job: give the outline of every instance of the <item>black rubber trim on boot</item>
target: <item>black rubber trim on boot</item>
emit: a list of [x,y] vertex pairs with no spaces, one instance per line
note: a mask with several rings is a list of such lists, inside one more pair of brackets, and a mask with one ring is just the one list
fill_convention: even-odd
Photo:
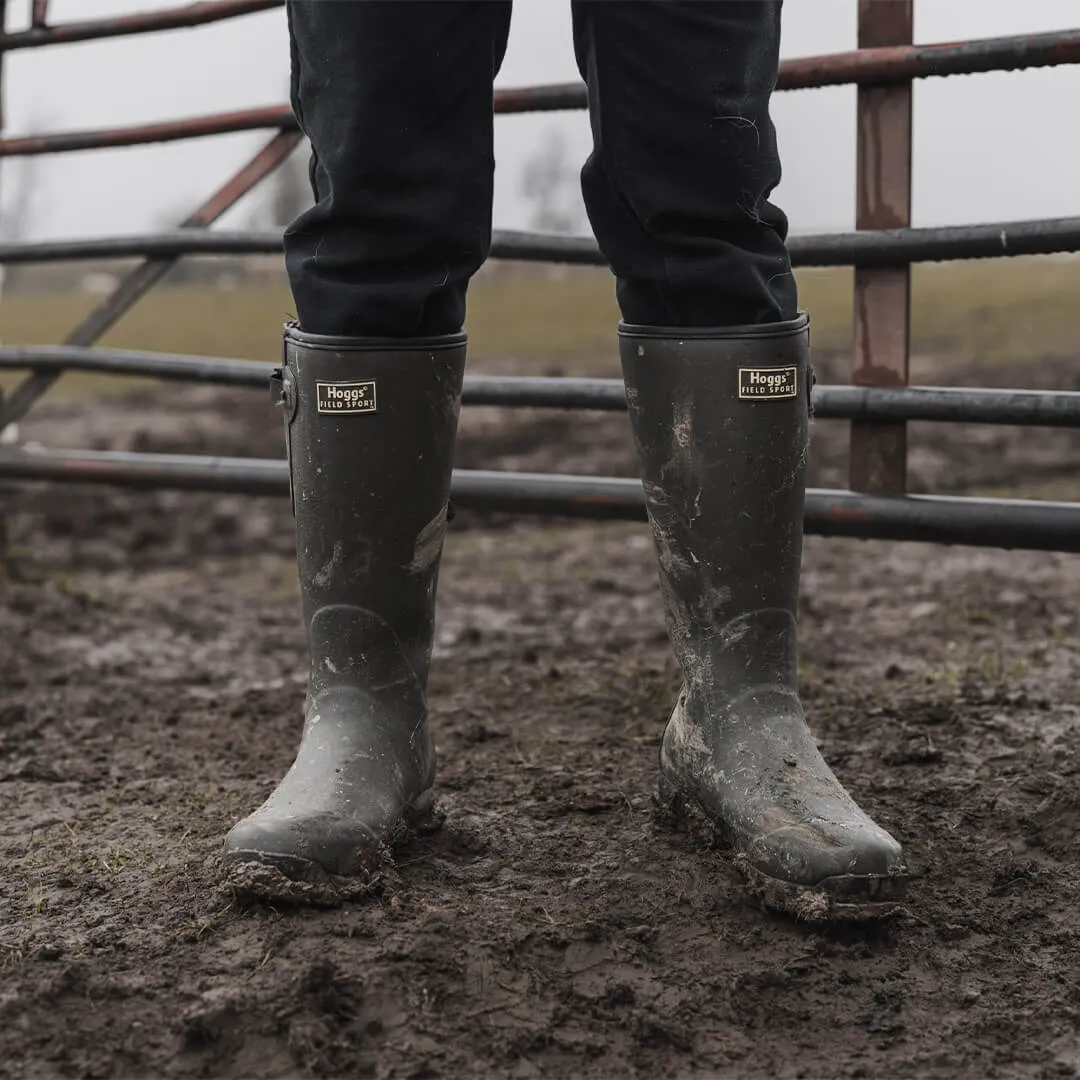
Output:
[[411,353],[463,349],[467,344],[467,334],[463,331],[448,335],[412,338],[354,337],[318,334],[302,330],[297,323],[288,323],[285,327],[285,338],[286,348],[290,344],[338,353],[350,353],[360,350],[369,350],[381,353]]
[[735,855],[735,862],[768,903],[803,917],[872,917],[894,907],[905,886],[900,846],[856,805],[824,761],[806,724],[798,694],[796,629],[809,420],[810,373],[807,317],[781,324],[711,330],[622,327],[620,344],[629,410],[660,567],[660,579],[671,639],[686,682],[660,745],[660,804],[699,807]]
[[801,312],[795,319],[772,323],[743,325],[728,327],[658,327],[620,322],[618,330],[621,338],[642,338],[650,340],[677,341],[707,340],[712,341],[732,341],[755,340],[791,337],[802,334],[809,326],[809,315]]
[[433,633],[435,591],[446,523],[452,460],[465,362],[465,335],[412,340],[349,339],[308,334],[291,324],[285,331],[285,363],[277,378],[283,403],[297,538],[297,561],[311,664],[303,734],[294,764],[263,805],[232,829],[225,843],[226,863],[269,866],[292,880],[364,874],[404,831],[437,823],[430,796],[435,773],[434,745],[427,724],[426,689]]

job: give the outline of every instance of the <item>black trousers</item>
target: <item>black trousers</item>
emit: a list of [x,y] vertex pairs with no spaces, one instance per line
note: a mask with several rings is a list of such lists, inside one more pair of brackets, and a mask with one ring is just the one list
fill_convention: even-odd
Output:
[[[300,323],[310,333],[406,337],[456,332],[464,324],[467,282],[489,254],[494,163],[492,84],[506,51],[511,0],[287,0],[292,46],[292,106],[313,147],[311,176],[317,204],[286,230],[286,259]],[[768,199],[781,174],[768,104],[777,76],[781,0],[572,0],[575,53],[588,93],[594,148],[582,172],[583,196],[598,242],[616,277],[617,298],[625,321],[656,326],[725,326],[772,322],[795,317],[798,299],[785,246],[787,219]]]

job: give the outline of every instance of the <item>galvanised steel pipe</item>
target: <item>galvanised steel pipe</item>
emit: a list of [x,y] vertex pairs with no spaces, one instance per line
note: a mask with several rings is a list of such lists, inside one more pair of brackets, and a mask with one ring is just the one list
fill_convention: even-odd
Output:
[[835,537],[930,542],[943,544],[1080,553],[1080,504],[1031,500],[987,499],[929,495],[867,495],[853,492],[808,489],[804,525],[807,534]]
[[267,390],[273,365],[261,362],[203,356],[58,345],[43,346],[0,346],[0,370],[16,370],[62,374],[67,371],[93,372],[111,375],[206,383],[225,386],[240,386]]
[[[935,496],[869,496],[849,492],[812,489],[807,492],[805,530],[812,534],[1080,553],[1080,504],[1021,500],[977,499]],[[29,480],[281,496],[288,494],[288,471],[286,461],[119,452],[0,449],[0,479]],[[487,471],[456,470],[450,497],[462,509],[594,519],[645,520],[644,494],[639,481],[633,479]]]
[[79,483],[104,484],[133,488],[223,492],[256,495],[280,495],[289,493],[288,466],[284,460],[81,450],[75,451],[0,447],[0,478]]
[[[820,420],[868,421],[877,422],[910,421],[969,423],[1080,429],[1080,392],[914,386],[891,388],[817,384],[812,391],[813,415]],[[622,380],[608,379],[475,376],[465,376],[464,403],[474,405],[626,411],[626,400]],[[0,348],[0,368],[3,364],[3,352]]]
[[[825,420],[896,421],[928,421],[1064,428],[1080,428],[1080,392],[940,387],[883,388],[817,384],[811,393],[816,418]],[[272,363],[200,356],[65,346],[0,346],[0,370],[26,370],[59,374],[67,370],[213,384],[267,390]],[[464,386],[465,405],[619,411],[627,409],[623,385],[619,379],[466,375]]]
[[[790,237],[788,245],[795,267],[851,266],[874,267],[902,266],[913,263],[1060,253],[1080,251],[1080,217],[923,228],[878,230]],[[0,243],[0,263],[13,264],[92,260],[115,258],[280,254],[283,240],[277,231],[211,231],[180,229],[162,233],[72,240]],[[601,266],[608,265],[592,238],[497,230],[493,235],[492,257],[496,259]]]
[[1080,392],[919,386],[893,387],[867,387],[823,384],[815,387],[812,394],[815,418],[878,422],[918,421],[986,424],[1080,429]]

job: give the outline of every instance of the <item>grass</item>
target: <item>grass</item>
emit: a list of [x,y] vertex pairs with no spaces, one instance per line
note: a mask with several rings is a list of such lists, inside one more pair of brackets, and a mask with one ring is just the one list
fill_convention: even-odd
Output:
[[[1037,257],[915,266],[912,275],[912,358],[925,358],[919,368],[936,371],[977,364],[989,367],[1021,363],[1039,358],[1075,355],[1078,326],[1076,298],[1080,293],[1080,259],[1042,258]],[[802,306],[812,314],[816,347],[832,350],[849,350],[853,312],[853,270],[804,270],[799,276]]]
[[1012,498],[1021,497],[1034,500],[1080,502],[1080,477],[1055,477],[1047,479],[1034,479],[1025,482],[1001,485],[979,485],[965,493],[975,497],[988,498]]
[[[996,365],[1074,353],[1077,333],[1076,298],[1080,293],[1080,259],[1022,258],[916,266],[913,273],[913,355],[928,357],[931,370],[975,363]],[[614,329],[618,318],[611,274],[602,270],[559,271],[514,267],[478,277],[471,292],[468,324],[474,370],[616,375],[618,368]],[[280,356],[280,326],[293,313],[293,302],[283,280],[222,290],[209,286],[177,286],[158,289],[140,303],[106,335],[102,343],[112,347],[273,360]],[[96,296],[43,293],[8,293],[0,303],[0,339],[6,344],[54,344],[96,305]],[[852,270],[804,270],[798,274],[803,306],[812,313],[816,348],[843,351],[850,347],[852,311]],[[61,396],[77,397],[130,387],[132,380],[121,383],[92,376],[66,375],[56,389]],[[0,385],[10,385],[14,377],[5,375]]]

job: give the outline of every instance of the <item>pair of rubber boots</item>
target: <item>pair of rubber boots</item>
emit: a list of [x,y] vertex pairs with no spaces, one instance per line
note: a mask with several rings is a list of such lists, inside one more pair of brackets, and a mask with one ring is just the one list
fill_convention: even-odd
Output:
[[[736,863],[767,903],[810,919],[885,914],[901,898],[905,878],[900,846],[854,803],[821,756],[806,723],[798,694],[796,630],[811,383],[807,318],[788,323],[701,331],[621,326],[620,345],[630,415],[654,537],[671,640],[685,681],[660,746],[659,800],[672,811],[696,805],[718,828]],[[432,821],[435,754],[425,710],[437,577],[447,518],[452,462],[465,362],[465,336],[396,342],[326,337],[286,328],[285,365],[275,376],[275,394],[284,405],[300,578],[311,662],[304,731],[295,763],[262,807],[234,827],[226,841],[226,861],[266,863],[295,880],[354,874],[368,865],[404,824],[421,828]]]

